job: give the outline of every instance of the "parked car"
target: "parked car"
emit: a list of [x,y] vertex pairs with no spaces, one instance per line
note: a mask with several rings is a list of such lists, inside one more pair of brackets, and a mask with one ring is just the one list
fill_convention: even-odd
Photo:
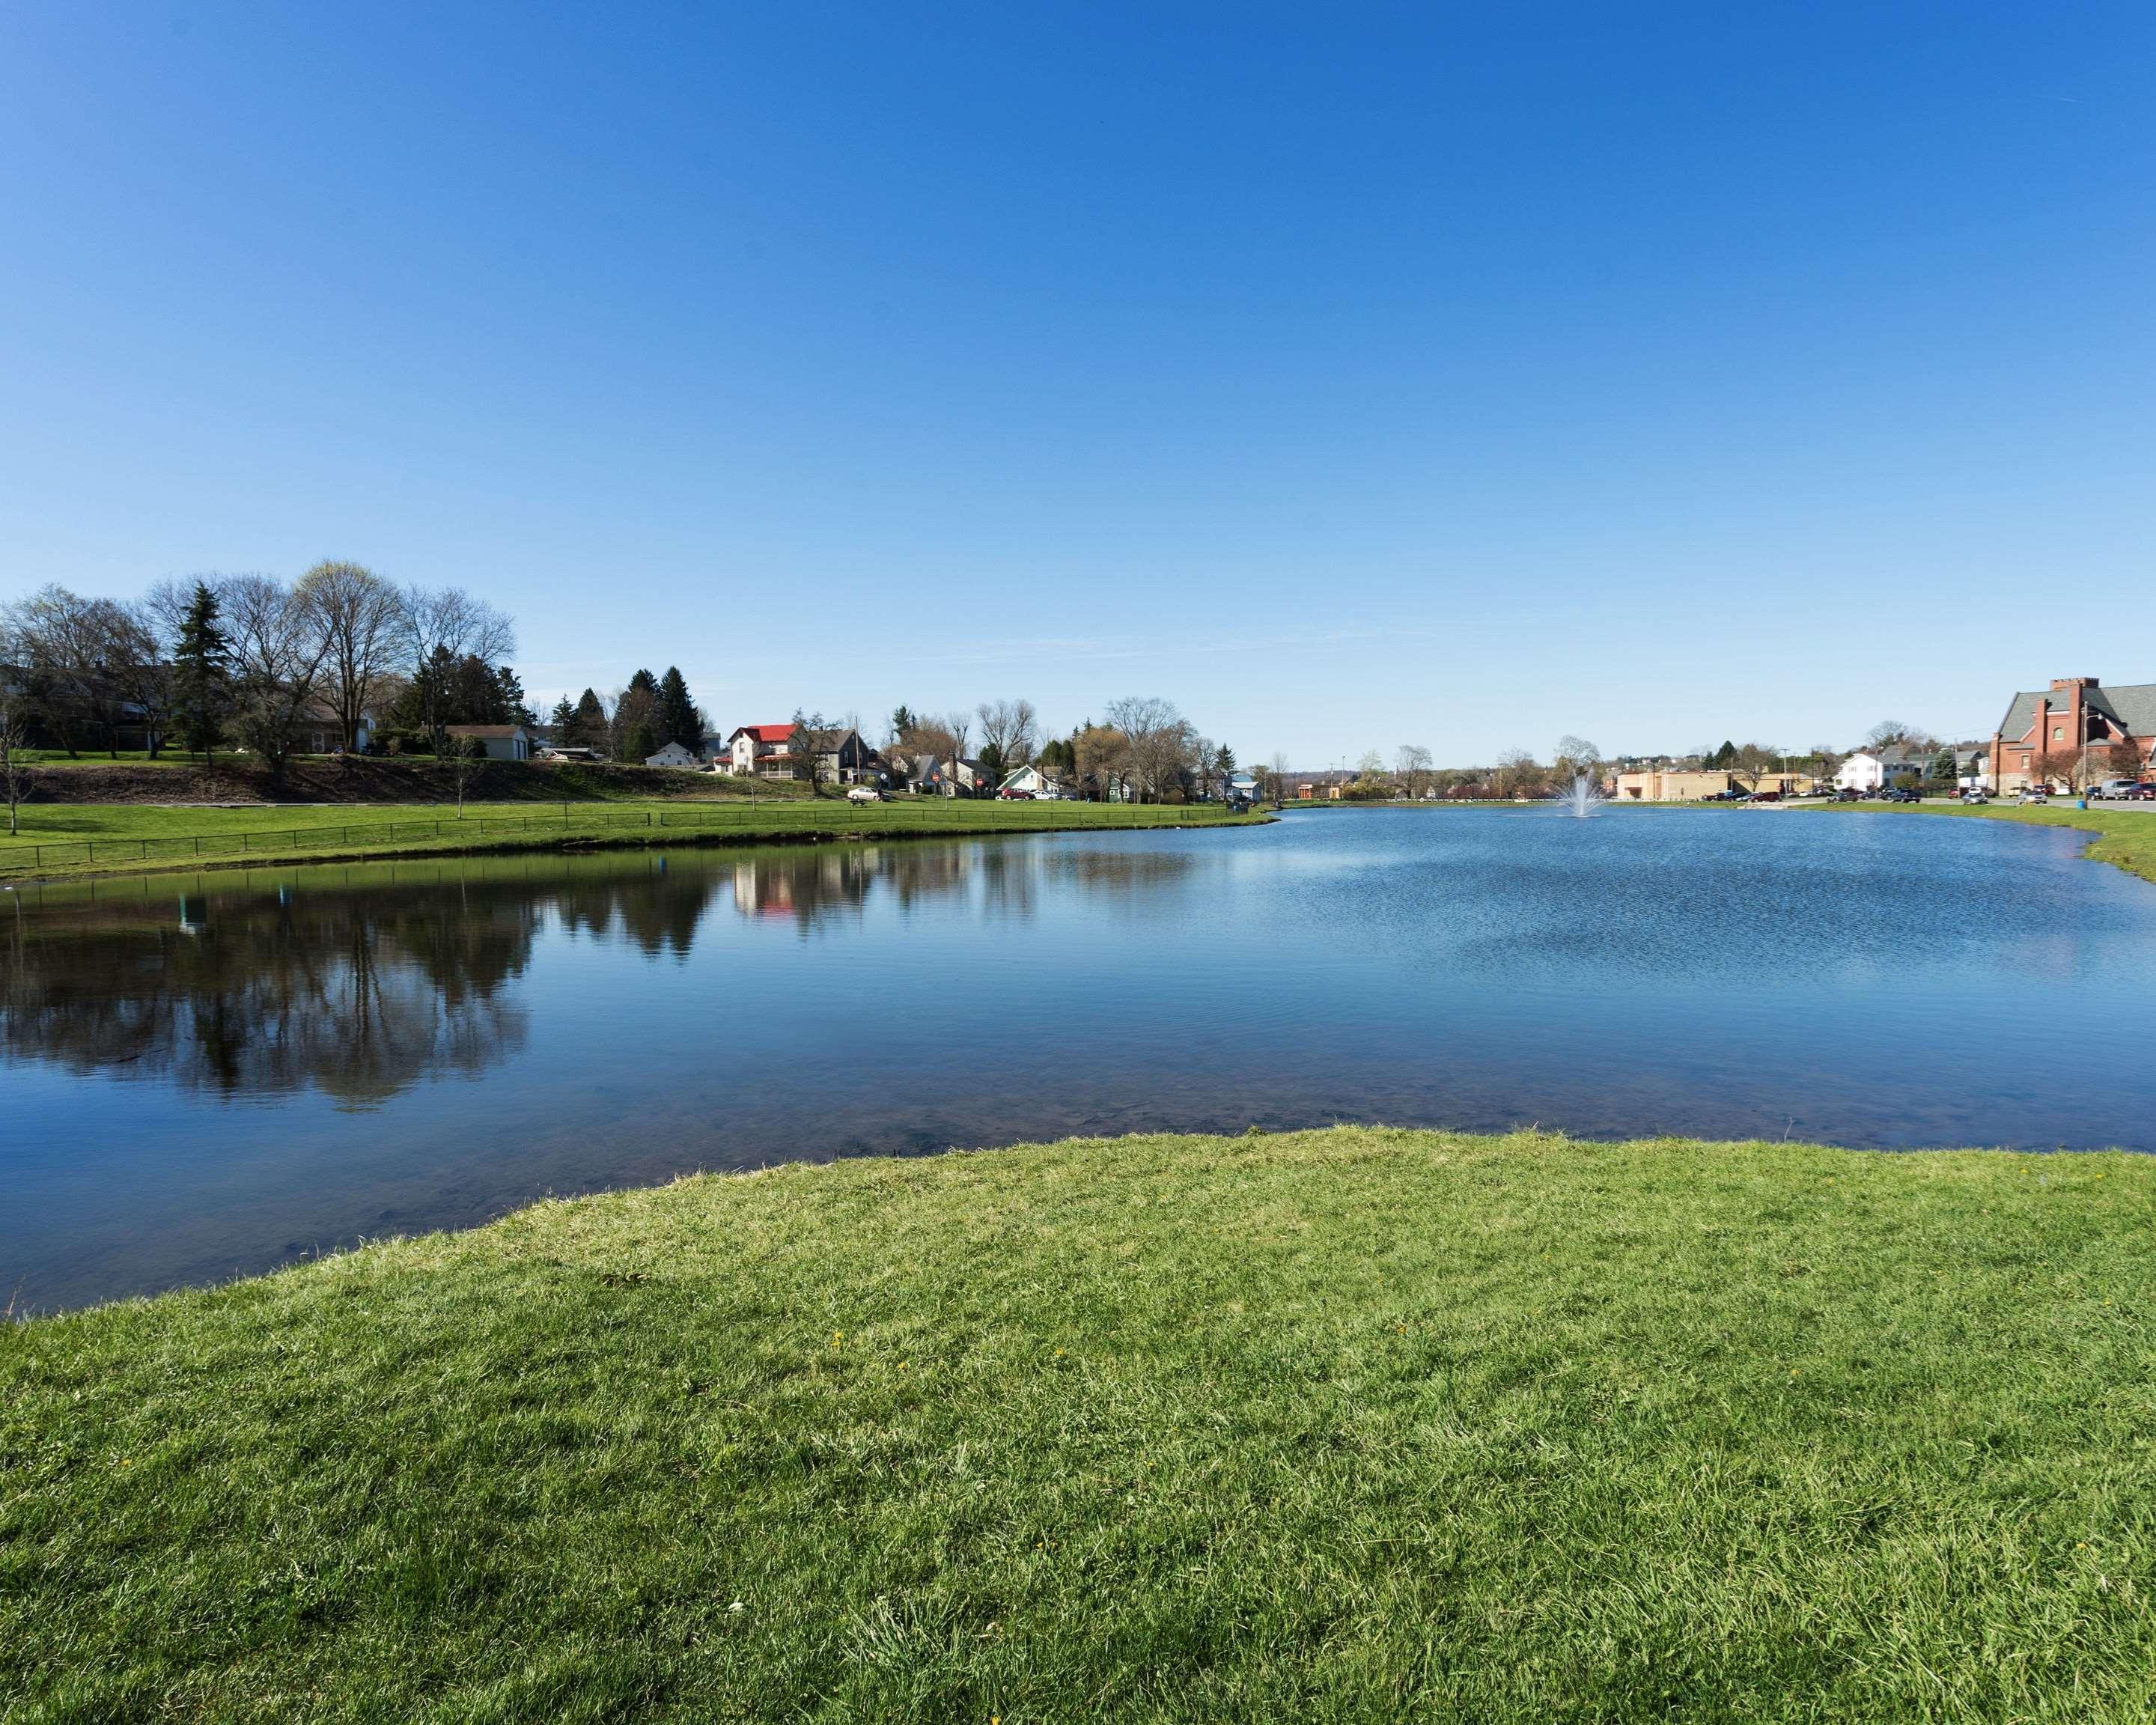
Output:
[[1836,799],[1840,802],[1852,803],[1862,800],[1862,793],[1853,788],[1845,787],[1840,789],[1836,794]]
[[998,793],[1001,800],[1035,800],[1035,795],[1033,792],[1019,788],[1005,788]]
[[1968,788],[1959,793],[1960,799],[1964,803],[1974,805],[1988,803],[1990,799],[1989,793],[1979,788]]
[[2049,791],[2042,788],[2025,788],[2017,793],[2015,799],[2016,804],[2047,804],[2050,799]]
[[857,803],[879,803],[888,799],[887,794],[877,787],[864,784],[857,784],[848,788],[846,797],[848,801]]
[[1881,792],[1882,800],[1892,803],[1906,804],[1921,803],[1923,799],[1922,793],[1914,789],[1902,788],[1892,788]]

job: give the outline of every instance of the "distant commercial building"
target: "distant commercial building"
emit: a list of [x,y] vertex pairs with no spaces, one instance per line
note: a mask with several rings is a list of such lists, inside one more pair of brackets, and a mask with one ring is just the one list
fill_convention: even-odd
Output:
[[1614,801],[1685,802],[1727,798],[1732,793],[1785,797],[1806,794],[1815,788],[1815,781],[1810,774],[1769,773],[1762,775],[1753,785],[1733,773],[1721,769],[1644,769],[1616,773],[1612,793]]

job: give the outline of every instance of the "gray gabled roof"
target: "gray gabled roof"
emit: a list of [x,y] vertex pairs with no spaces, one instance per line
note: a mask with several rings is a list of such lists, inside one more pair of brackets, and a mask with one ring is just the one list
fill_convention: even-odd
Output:
[[[2156,684],[2136,685],[2092,685],[2084,688],[2084,701],[2089,707],[2109,717],[2129,734],[2137,737],[2156,735]],[[2010,741],[2025,737],[2032,726],[2038,702],[2054,698],[2058,691],[2047,691],[2016,692],[1999,728],[1999,736]]]
[[2109,716],[2131,735],[2142,737],[2156,733],[2156,684],[2113,687],[2099,686],[2086,691],[2088,704]]

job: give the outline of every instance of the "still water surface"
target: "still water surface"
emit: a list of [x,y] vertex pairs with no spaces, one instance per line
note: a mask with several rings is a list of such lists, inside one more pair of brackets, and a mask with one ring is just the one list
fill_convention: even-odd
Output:
[[2075,835],[1979,821],[1812,812],[1615,811],[1584,823],[1538,810],[1320,811],[1240,831],[1097,834],[858,846],[424,862],[140,879],[0,894],[0,1296],[43,1310],[256,1270],[367,1236],[480,1222],[534,1197],[777,1161],[1161,1128],[1232,1131],[1360,1119],[1490,1129],[1537,1122],[1578,1133],[1794,1137],[1858,1145],[2156,1146],[2156,887],[2081,859]]

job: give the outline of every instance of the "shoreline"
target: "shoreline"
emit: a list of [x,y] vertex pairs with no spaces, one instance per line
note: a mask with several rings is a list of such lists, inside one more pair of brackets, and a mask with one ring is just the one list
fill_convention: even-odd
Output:
[[[254,829],[200,837],[241,848],[223,853],[119,858],[107,865],[93,862],[32,872],[10,873],[10,851],[81,845],[184,843],[190,835],[54,837],[40,840],[0,838],[0,892],[22,886],[272,865],[329,865],[418,858],[586,853],[598,850],[698,848],[870,841],[906,838],[952,839],[1076,831],[1200,830],[1266,824],[1277,817],[1270,813],[1184,814],[1182,806],[1137,805],[1109,815],[1014,817],[1004,812],[972,818],[954,814],[881,816],[867,809],[848,819],[801,812],[797,803],[782,802],[768,811],[732,812],[726,821],[702,820],[676,805],[660,811],[655,824],[619,829],[628,817],[602,813],[542,829],[513,834],[485,835],[485,810],[469,817],[478,829],[470,838],[456,833],[372,845],[326,842],[323,846],[249,846]],[[362,824],[352,822],[290,831],[350,832]],[[383,826],[424,824],[429,816],[413,815],[403,823],[383,821]],[[162,811],[184,814],[195,805],[158,805]],[[1072,804],[1074,809],[1117,805]],[[447,818],[432,817],[438,829]]]

